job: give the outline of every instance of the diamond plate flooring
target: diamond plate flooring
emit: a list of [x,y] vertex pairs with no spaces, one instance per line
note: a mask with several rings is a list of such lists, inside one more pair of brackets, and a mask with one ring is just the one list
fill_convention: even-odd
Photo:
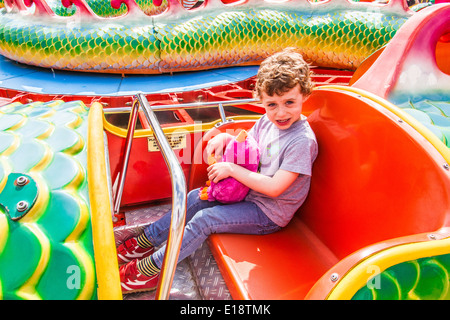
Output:
[[[172,300],[230,300],[231,296],[214,258],[206,242],[205,243],[190,256],[178,263],[175,273],[169,299]],[[113,228],[117,245],[118,245],[129,238],[140,234],[146,226],[156,221],[171,209],[171,203],[162,202],[152,206],[141,206],[125,209],[125,225]],[[123,295],[124,300],[151,300],[155,299],[155,291],[151,292],[142,292]]]

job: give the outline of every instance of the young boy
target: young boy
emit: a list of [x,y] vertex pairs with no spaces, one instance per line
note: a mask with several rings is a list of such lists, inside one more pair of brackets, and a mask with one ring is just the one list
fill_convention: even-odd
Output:
[[[236,164],[225,162],[219,162],[207,168],[209,180],[216,182],[231,176],[250,188],[250,192],[244,201],[231,204],[199,200],[198,189],[190,192],[187,198],[186,224],[178,261],[192,254],[211,233],[268,234],[279,230],[288,224],[296,211],[304,201],[309,190],[312,166],[318,152],[318,148],[315,136],[302,112],[302,104],[310,94],[313,86],[310,79],[310,70],[300,54],[289,48],[270,57],[263,61],[258,72],[255,93],[256,98],[260,99],[266,111],[249,132],[257,141],[261,151],[260,173],[252,172]],[[150,290],[156,288],[165,250],[165,245],[155,252],[154,248],[164,243],[167,239],[171,216],[170,212],[146,228],[142,234],[135,238],[130,239],[118,247],[118,257],[120,266],[120,274],[123,292]],[[208,155],[221,156],[224,147],[233,137],[226,133],[221,133],[209,141],[206,150]]]

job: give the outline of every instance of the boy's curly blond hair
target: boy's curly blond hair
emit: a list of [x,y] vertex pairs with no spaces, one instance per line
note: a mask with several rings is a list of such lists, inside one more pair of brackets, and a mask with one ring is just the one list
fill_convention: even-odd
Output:
[[301,54],[297,52],[295,48],[287,48],[282,51],[278,52],[267,58],[261,63],[257,76],[254,94],[256,99],[261,99],[263,91],[269,96],[273,96],[274,94],[281,95],[294,87],[298,84],[300,85],[300,92],[306,97],[310,95],[313,87],[309,66],[304,60]]

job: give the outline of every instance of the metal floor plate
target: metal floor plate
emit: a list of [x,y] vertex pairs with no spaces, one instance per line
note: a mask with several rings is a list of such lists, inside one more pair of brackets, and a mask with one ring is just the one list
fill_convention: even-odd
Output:
[[230,300],[232,299],[222,275],[207,243],[205,241],[201,247],[196,250],[188,259],[191,265],[191,268],[194,273],[194,276],[197,281],[197,285],[203,300]]
[[[230,300],[231,296],[214,258],[207,244],[203,243],[192,255],[180,262],[177,266],[170,294],[170,300]],[[146,226],[156,221],[171,209],[171,203],[161,203],[153,206],[143,206],[126,209],[125,214],[126,225],[114,228],[114,232],[117,245],[128,239],[141,233]],[[126,294],[123,296],[124,300],[151,300],[155,299],[155,291]]]

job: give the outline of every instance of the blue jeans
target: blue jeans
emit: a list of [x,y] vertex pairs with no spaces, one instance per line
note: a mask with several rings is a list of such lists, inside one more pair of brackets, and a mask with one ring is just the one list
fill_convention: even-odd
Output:
[[[186,223],[178,261],[182,260],[193,253],[207,238],[210,234],[217,233],[228,233],[257,234],[261,235],[275,232],[282,228],[276,224],[267,217],[259,208],[256,204],[244,201],[232,204],[223,204],[216,201],[212,202],[199,199],[199,189],[194,189],[187,195]],[[149,241],[156,247],[159,246],[167,240],[171,219],[171,210],[157,221],[145,228],[144,232]],[[157,267],[161,268],[165,252],[165,245],[153,253],[152,257]]]

